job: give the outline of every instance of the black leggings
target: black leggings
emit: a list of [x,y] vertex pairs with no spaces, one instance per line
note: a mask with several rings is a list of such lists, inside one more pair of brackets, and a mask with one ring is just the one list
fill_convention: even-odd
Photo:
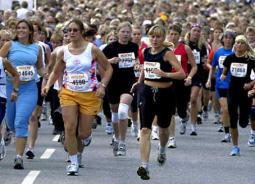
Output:
[[174,90],[176,98],[175,97],[176,103],[177,113],[179,117],[183,119],[187,117],[187,107],[190,100],[191,88],[191,86],[184,86],[184,82],[183,80],[177,81],[178,80],[174,81]]
[[[239,125],[243,128],[244,128],[248,125],[251,106],[251,98],[248,98],[247,91],[240,89],[234,88],[236,89],[229,89],[228,94],[228,107],[230,119],[230,127],[234,129],[237,128],[237,125],[239,119]],[[239,117],[238,114],[238,107],[239,109]]]
[[140,85],[138,90],[139,100],[139,108],[140,116],[141,128],[147,128],[151,129],[152,123],[155,116],[156,114],[158,120],[157,122],[159,127],[164,128],[166,128],[170,126],[171,120],[172,115],[175,113],[175,100],[174,93],[172,87],[168,88],[153,88],[147,85],[141,84],[143,85]]

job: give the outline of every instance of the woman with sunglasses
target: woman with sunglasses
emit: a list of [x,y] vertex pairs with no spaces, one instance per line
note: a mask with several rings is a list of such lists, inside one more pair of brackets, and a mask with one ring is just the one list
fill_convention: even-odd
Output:
[[[6,56],[14,68],[15,67],[19,74],[19,78],[21,82],[19,88],[18,88],[12,84],[13,78],[12,76],[7,76],[7,119],[8,127],[15,132],[16,140],[16,157],[14,161],[14,169],[24,169],[22,156],[24,152],[27,140],[28,134],[28,127],[29,119],[36,105],[38,96],[36,83],[37,75],[43,76],[44,75],[42,59],[42,52],[39,45],[35,42],[33,36],[34,30],[32,24],[26,20],[20,20],[16,26],[16,35],[13,41],[8,42],[4,44],[0,51],[0,56],[5,58]],[[11,99],[11,95],[14,90],[18,95],[18,100],[14,102]]]
[[[138,91],[140,119],[140,146],[141,164],[136,173],[144,180],[150,179],[148,165],[151,148],[151,142],[150,138],[153,119],[157,114],[157,123],[159,127],[159,142],[157,162],[161,167],[166,161],[166,147],[169,137],[169,128],[172,116],[175,114],[175,102],[173,89],[172,87],[174,79],[180,80],[185,78],[185,73],[173,52],[164,45],[164,41],[166,37],[166,32],[164,28],[158,25],[154,25],[148,32],[151,47],[145,49],[143,53],[144,57],[144,66],[138,81],[135,85],[134,83],[132,90],[139,84]],[[173,68],[176,72],[171,72]]]
[[[103,53],[91,43],[84,40],[84,35],[85,31],[83,23],[78,19],[73,19],[67,24],[70,43],[62,47],[57,56],[57,61],[46,85],[42,90],[42,94],[46,95],[50,88],[59,77],[63,76],[63,85],[59,95],[65,130],[65,142],[71,163],[67,167],[67,175],[77,175],[79,171],[78,154],[77,145],[81,142],[77,142],[76,132],[78,129],[78,136],[80,139],[83,146],[87,146],[91,143],[92,135],[91,125],[95,115],[99,112],[101,105],[101,100],[105,93],[105,89],[111,77],[112,69]],[[97,64],[105,71],[100,84],[96,77],[96,66]]]

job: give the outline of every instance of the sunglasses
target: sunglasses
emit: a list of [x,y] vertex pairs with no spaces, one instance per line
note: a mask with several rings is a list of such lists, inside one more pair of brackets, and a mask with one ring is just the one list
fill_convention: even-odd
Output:
[[69,27],[68,32],[74,32],[75,33],[79,31],[79,29],[75,28],[70,28]]

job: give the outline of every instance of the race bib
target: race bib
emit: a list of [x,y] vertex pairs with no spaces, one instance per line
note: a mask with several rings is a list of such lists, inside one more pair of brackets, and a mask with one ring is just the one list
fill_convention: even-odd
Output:
[[28,65],[21,65],[23,66],[18,66],[16,67],[17,71],[19,74],[20,81],[30,81],[35,79],[35,70],[34,66]]
[[245,77],[247,73],[247,70],[248,64],[240,63],[232,63],[230,67],[230,71],[232,76],[239,77]]
[[179,63],[181,64],[181,55],[175,55]]
[[87,89],[86,83],[88,82],[88,75],[86,74],[68,74],[67,76],[68,86],[71,90],[76,91],[86,91]]
[[158,75],[154,73],[151,72],[155,69],[160,69],[160,63],[156,62],[144,62],[144,72],[145,78],[150,79],[158,79],[162,78]]
[[220,67],[221,69],[225,67],[224,66],[223,64],[227,56],[220,56],[218,60],[219,69]]
[[196,64],[200,64],[200,52],[196,51],[198,50],[193,50],[192,52],[194,56]]
[[118,54],[118,56],[120,59],[119,63],[118,64],[119,68],[130,68],[134,66],[135,64],[135,59],[136,61],[135,56],[135,55],[132,51],[132,53],[122,53]]

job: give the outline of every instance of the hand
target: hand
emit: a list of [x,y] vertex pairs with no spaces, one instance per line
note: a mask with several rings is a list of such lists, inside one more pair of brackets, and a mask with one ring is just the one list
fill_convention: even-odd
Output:
[[185,81],[184,85],[186,86],[190,86],[192,83],[192,78],[188,76],[185,80],[184,78],[184,83]]
[[253,90],[248,91],[248,97],[250,97],[254,96],[255,92],[255,89],[251,89]]
[[50,88],[46,85],[43,89],[42,87],[41,94],[43,96],[47,96],[49,89]]
[[14,91],[12,91],[11,96],[11,101],[13,102],[17,100],[18,93]]
[[252,88],[252,84],[248,83],[245,83],[243,88],[245,89],[243,90],[250,90]]
[[223,73],[220,77],[221,82],[222,81],[226,79],[226,77]]
[[116,57],[114,57],[108,60],[111,64],[116,64],[120,62],[120,58]]
[[97,87],[96,96],[97,96],[101,98],[103,98],[105,95],[105,87],[104,87],[101,85],[99,85],[98,89]]
[[159,69],[154,69],[153,68],[152,73],[159,75],[161,77],[167,77],[167,74],[161,70]]
[[209,81],[211,80],[207,81],[206,86],[206,88],[211,88],[211,81]]

